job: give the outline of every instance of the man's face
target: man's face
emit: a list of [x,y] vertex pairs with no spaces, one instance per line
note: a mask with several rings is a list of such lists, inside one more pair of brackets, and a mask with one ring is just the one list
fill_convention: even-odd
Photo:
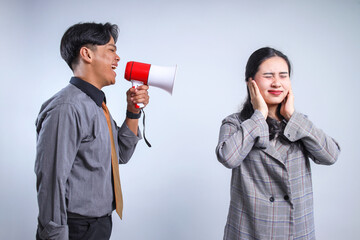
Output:
[[117,48],[113,38],[111,37],[110,41],[104,45],[100,45],[96,46],[96,48],[93,52],[93,67],[94,73],[96,80],[99,84],[102,87],[110,85],[115,84],[115,79],[116,75],[115,71],[121,58],[116,54]]

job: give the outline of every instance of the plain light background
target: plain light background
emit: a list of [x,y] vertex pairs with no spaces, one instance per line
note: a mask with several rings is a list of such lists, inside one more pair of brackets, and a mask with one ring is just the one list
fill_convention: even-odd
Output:
[[360,192],[359,121],[360,9],[360,0],[316,1],[273,0],[241,1],[219,0],[207,1],[185,0],[79,1],[0,0],[0,107],[2,111],[0,121],[0,239],[34,239],[37,222],[37,206],[34,167],[36,137],[34,123],[42,103],[68,84],[72,73],[60,56],[59,49],[60,39],[67,28],[76,23],[91,21],[117,23],[121,30],[117,45],[121,61],[117,70],[117,84],[103,89],[106,94],[110,111],[117,122],[121,123],[125,116],[125,93],[131,84],[123,79],[126,62],[131,60],[166,66],[179,65],[173,95],[154,87],[149,90],[151,101],[146,110],[146,135],[154,147],[148,148],[142,140],[130,162],[120,168],[125,205],[123,222],[114,213],[112,239],[145,240],[221,240],[229,205],[231,172],[217,161],[215,154],[221,119],[238,110],[246,96],[244,77],[245,64],[251,53],[261,47],[268,46],[279,49],[289,57],[293,66],[292,80],[296,109],[308,115],[313,122],[340,143],[342,151],[336,164],[329,167],[312,164],[317,239],[355,239],[360,235]]

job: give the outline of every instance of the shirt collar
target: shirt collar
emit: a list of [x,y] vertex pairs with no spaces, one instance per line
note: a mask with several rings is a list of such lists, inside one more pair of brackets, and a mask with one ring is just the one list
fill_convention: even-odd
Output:
[[81,79],[76,77],[72,77],[70,81],[70,83],[77,87],[78,88],[86,94],[100,107],[102,106],[102,101],[106,102],[106,100],[104,92],[100,90],[91,84]]

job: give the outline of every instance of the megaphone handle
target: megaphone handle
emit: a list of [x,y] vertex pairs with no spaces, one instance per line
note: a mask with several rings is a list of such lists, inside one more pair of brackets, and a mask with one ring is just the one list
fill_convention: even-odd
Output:
[[[131,79],[132,85],[132,87],[138,88],[136,87],[143,85],[144,83],[140,81],[132,80]],[[134,106],[137,108],[144,108],[144,104],[142,103],[138,103]]]

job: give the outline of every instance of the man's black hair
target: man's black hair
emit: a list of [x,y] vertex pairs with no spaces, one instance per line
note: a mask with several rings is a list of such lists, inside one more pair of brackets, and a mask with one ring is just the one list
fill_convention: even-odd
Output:
[[64,34],[61,40],[60,51],[62,57],[66,62],[71,69],[78,64],[79,57],[79,53],[80,49],[84,46],[88,46],[90,48],[96,48],[96,45],[104,45],[109,42],[112,36],[116,44],[118,36],[118,27],[116,24],[104,23],[106,24],[96,23],[79,23],[70,27]]

